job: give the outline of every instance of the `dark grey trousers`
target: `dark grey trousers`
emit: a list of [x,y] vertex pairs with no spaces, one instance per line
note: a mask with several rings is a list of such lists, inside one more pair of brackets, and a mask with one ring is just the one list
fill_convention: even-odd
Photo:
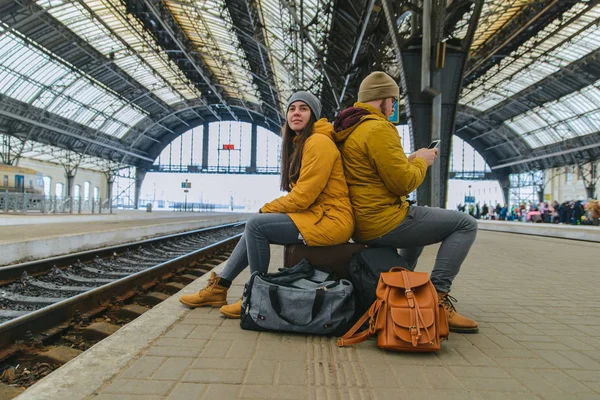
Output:
[[246,268],[250,265],[250,272],[258,271],[267,273],[270,261],[270,243],[279,244],[292,244],[304,242],[299,237],[300,232],[287,214],[269,213],[259,213],[251,216],[247,221],[244,232],[226,264],[224,270],[219,274],[222,278],[232,281]]
[[399,248],[401,253],[413,271],[424,246],[442,242],[440,246],[431,276],[431,281],[439,292],[449,292],[452,284],[477,235],[477,221],[467,214],[456,211],[437,208],[417,206],[411,206],[407,216],[395,229],[379,238],[366,243],[373,246],[387,246]]

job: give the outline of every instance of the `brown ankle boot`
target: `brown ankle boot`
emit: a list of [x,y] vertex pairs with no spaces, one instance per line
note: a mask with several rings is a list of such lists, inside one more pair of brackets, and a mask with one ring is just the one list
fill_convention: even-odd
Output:
[[468,318],[461,316],[456,310],[453,303],[457,301],[456,299],[445,292],[437,292],[439,304],[443,305],[446,312],[450,332],[467,333],[478,333],[478,324],[474,321]]
[[220,278],[215,273],[211,271],[207,286],[205,288],[194,294],[184,295],[179,298],[180,302],[185,305],[192,308],[207,306],[220,307],[227,304],[226,300],[228,288],[219,285]]
[[240,300],[233,304],[222,306],[219,311],[223,315],[229,318],[236,319],[240,319],[241,315],[242,303],[242,299],[240,299]]

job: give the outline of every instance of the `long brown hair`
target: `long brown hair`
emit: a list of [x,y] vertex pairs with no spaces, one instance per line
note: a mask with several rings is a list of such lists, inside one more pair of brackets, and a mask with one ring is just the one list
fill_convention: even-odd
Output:
[[297,182],[300,173],[303,149],[307,139],[311,136],[316,119],[311,109],[311,116],[305,128],[298,134],[291,129],[286,119],[282,127],[282,139],[281,172],[281,191],[291,191],[291,183]]

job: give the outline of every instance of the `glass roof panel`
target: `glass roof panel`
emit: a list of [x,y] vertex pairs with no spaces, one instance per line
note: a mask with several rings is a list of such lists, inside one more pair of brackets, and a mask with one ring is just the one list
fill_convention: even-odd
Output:
[[[600,48],[600,28],[596,23],[600,17],[600,4],[583,13],[587,4],[583,3],[574,5],[561,20],[554,21],[536,36],[530,39],[509,56],[504,58],[499,65],[492,68],[470,85],[464,88],[460,102],[484,112],[507,98],[536,83],[560,69]],[[560,26],[573,17],[577,18],[567,25]]]
[[[285,0],[258,0],[260,7],[260,15],[266,42],[266,47],[270,49],[269,55],[275,76],[275,81],[282,103],[291,95],[292,91],[300,88],[319,93],[322,86],[322,73],[314,67],[319,61],[315,48],[307,41],[301,39],[300,29],[296,21],[307,27],[305,33],[320,52],[324,49],[324,43],[326,36],[330,29],[332,21],[330,12],[324,11],[330,9],[328,0],[306,0],[302,2],[302,10],[299,4]],[[296,18],[291,14],[290,9],[296,14]],[[289,10],[286,4],[292,3]]]
[[[479,23],[475,33],[471,49],[472,54],[476,52],[486,41],[500,30],[516,16],[520,12],[526,7],[528,3],[532,3],[536,0],[485,0],[482,10]],[[464,37],[464,32],[458,32],[455,36],[460,37]],[[468,26],[463,26],[465,32]]]
[[168,104],[172,104],[188,99],[194,99],[200,96],[199,92],[188,80],[183,73],[169,58],[165,51],[156,45],[155,41],[145,30],[138,20],[126,14],[124,3],[107,0],[89,0],[84,3],[65,0],[38,0],[37,4],[47,9],[50,14],[61,22],[105,56],[113,58],[115,64]]
[[[130,128],[132,124],[147,116],[101,86],[75,70],[69,72],[67,68],[35,45],[10,32],[4,31],[0,25],[0,30],[3,34],[0,39],[0,92],[12,98],[52,112],[62,117],[86,124],[97,114],[106,113],[106,119],[117,118],[118,122]],[[115,116],[111,115],[122,109],[128,111],[126,119],[121,119],[121,113]],[[89,113],[81,113],[81,109],[89,110]]]
[[600,103],[591,100],[600,97],[599,81],[579,91],[568,95],[518,116],[512,120],[505,123],[530,144],[534,148],[563,141],[576,137],[599,132]]
[[194,0],[166,0],[165,3],[186,33],[188,37],[196,46],[203,59],[224,90],[230,97],[242,99],[249,102],[258,103],[257,90],[252,84],[252,78],[249,72],[250,69],[245,59],[241,57],[238,50],[241,46],[234,31],[229,14],[225,11],[223,2],[210,0],[201,2]]

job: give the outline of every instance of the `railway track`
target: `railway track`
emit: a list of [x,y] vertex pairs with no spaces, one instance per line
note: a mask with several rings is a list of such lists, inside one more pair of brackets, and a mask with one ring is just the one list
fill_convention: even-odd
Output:
[[[86,326],[97,316],[107,312],[117,316],[116,310],[131,299],[147,296],[150,288],[161,290],[167,298],[196,277],[207,272],[228,257],[229,253],[243,232],[243,223],[236,223],[165,236],[118,246],[0,268],[0,362],[21,354],[31,354],[69,329],[75,326]],[[159,298],[142,304],[151,306],[160,302]]]

